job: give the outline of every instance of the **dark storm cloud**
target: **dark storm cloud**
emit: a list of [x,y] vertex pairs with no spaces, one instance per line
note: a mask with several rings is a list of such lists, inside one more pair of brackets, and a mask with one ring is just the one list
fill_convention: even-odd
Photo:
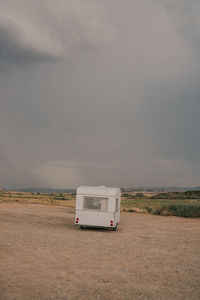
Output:
[[[199,158],[200,144],[198,139],[200,106],[199,71],[200,58],[194,40],[184,35],[180,28],[187,28],[193,21],[191,7],[187,7],[184,1],[135,1],[89,1],[41,1],[39,7],[32,1],[22,1],[18,3],[20,9],[12,8],[12,1],[5,1],[0,16],[4,19],[0,23],[3,29],[0,34],[4,40],[4,62],[15,61],[15,66],[10,66],[0,74],[1,101],[0,118],[0,185],[17,187],[29,186],[72,187],[81,184],[95,184],[127,186],[142,185],[198,185],[200,178],[200,163]],[[26,59],[27,68],[17,67],[19,59]],[[40,63],[34,65],[34,59]]]
[[[110,30],[109,23],[102,14],[102,5],[95,1],[86,0],[84,3],[79,0],[75,2],[70,0],[66,1],[43,0],[36,3],[32,0],[27,1],[20,0],[16,3],[10,0],[4,1],[0,4],[0,62],[13,62],[16,64],[48,61],[62,59],[71,56],[76,49],[80,48],[96,46],[105,42],[105,40],[110,38],[114,34]],[[106,32],[103,31],[106,27]]]
[[55,30],[52,30],[50,26],[48,30],[49,18],[42,5],[33,5],[33,1],[26,2],[22,0],[18,1],[18,3],[14,3],[10,0],[1,2],[0,19],[0,63],[9,62],[19,64],[33,62],[41,62],[47,60],[54,60],[58,58],[62,55],[62,50],[55,37]]
[[50,60],[54,60],[57,58],[52,55],[47,53],[43,53],[36,49],[33,49],[27,45],[28,46],[19,43],[18,37],[20,37],[20,29],[16,28],[17,27],[13,24],[9,24],[9,27],[3,26],[0,25],[0,62],[9,62],[17,64],[31,63],[38,62],[42,62]]

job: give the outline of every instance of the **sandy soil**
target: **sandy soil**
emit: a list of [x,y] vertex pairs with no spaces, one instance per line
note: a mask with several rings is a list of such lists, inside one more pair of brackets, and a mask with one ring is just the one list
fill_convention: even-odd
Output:
[[105,230],[86,229],[82,230],[74,226],[74,218],[73,211],[68,208],[44,206],[40,205],[0,204],[0,300],[59,300],[84,299],[91,300],[98,299],[107,300],[140,299],[167,300],[181,299],[200,300],[200,219],[185,219],[174,217],[161,217],[144,214],[122,213],[118,231],[114,232]]

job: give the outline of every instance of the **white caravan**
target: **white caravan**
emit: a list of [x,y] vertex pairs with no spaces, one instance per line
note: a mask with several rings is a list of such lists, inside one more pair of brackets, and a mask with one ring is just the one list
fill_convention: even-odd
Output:
[[89,186],[81,186],[77,188],[76,199],[75,224],[83,228],[87,226],[90,227],[100,227],[111,228],[116,231],[120,218],[120,202],[121,192],[119,188],[114,188],[101,186],[97,187]]

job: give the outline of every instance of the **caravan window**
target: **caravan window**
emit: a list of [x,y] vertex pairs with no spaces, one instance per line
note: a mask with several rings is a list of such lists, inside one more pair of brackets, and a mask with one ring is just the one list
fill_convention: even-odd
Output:
[[88,210],[94,210],[105,211],[107,210],[107,206],[108,198],[99,197],[95,197],[87,196],[88,197],[84,197],[84,209],[86,210],[90,209]]

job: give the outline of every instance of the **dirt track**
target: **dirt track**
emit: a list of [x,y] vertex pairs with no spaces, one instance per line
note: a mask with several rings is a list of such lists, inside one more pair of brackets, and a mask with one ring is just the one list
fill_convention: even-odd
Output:
[[122,213],[118,231],[114,232],[102,230],[87,229],[83,230],[74,227],[74,213],[67,208],[36,205],[8,204],[0,204],[0,300],[59,300],[84,299],[90,300],[101,299],[107,300],[140,299],[167,300],[181,299],[200,300],[200,219],[185,219],[174,217],[162,217],[142,214]]

